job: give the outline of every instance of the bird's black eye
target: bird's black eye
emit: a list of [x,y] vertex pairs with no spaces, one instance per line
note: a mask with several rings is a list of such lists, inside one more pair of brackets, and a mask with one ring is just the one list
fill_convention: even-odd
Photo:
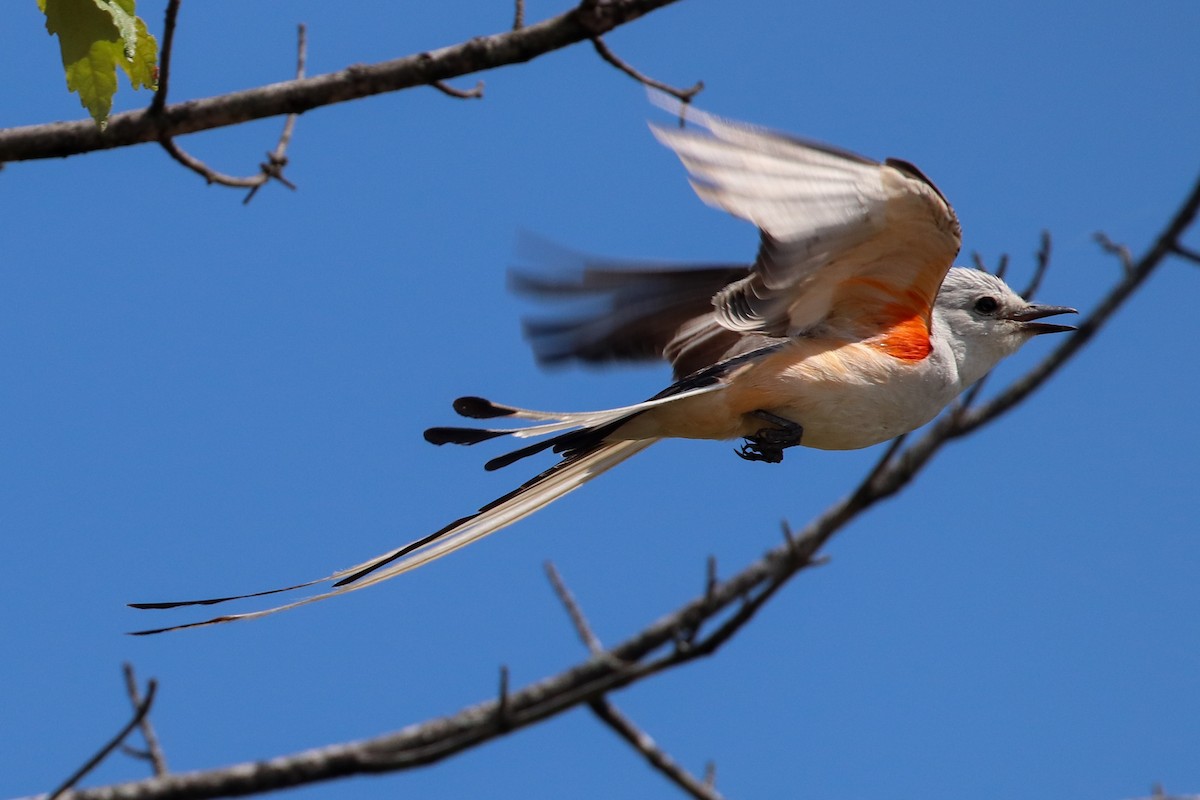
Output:
[[974,307],[975,311],[982,314],[990,314],[996,311],[999,305],[996,298],[989,296],[985,296],[980,298],[975,302]]

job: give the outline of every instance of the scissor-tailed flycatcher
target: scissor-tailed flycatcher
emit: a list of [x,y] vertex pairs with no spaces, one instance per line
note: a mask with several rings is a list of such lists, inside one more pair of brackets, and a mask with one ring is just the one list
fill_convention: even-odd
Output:
[[762,243],[753,266],[644,270],[587,269],[574,280],[517,279],[523,290],[547,295],[608,297],[608,310],[587,317],[527,327],[542,361],[667,359],[677,381],[646,402],[600,411],[563,413],[526,410],[468,396],[453,403],[459,415],[478,419],[505,418],[532,422],[524,427],[485,428],[437,427],[424,432],[431,444],[473,444],[497,437],[549,437],[486,463],[493,470],[547,449],[562,455],[561,461],[501,498],[423,538],[325,578],[266,592],[196,601],[134,604],[137,608],[170,608],[267,595],[331,581],[329,591],[278,607],[150,631],[146,633],[253,618],[370,586],[422,565],[518,521],[663,438],[744,439],[738,454],[749,460],[782,461],[784,448],[857,449],[885,441],[930,422],[951,400],[1035,335],[1073,329],[1037,320],[1075,310],[1028,303],[992,274],[951,266],[962,242],[957,217],[936,187],[913,165],[892,158],[881,164],[847,152],[686,109],[686,117],[700,129],[651,126],[655,136],[676,153],[690,173],[694,189],[705,202],[757,225]]

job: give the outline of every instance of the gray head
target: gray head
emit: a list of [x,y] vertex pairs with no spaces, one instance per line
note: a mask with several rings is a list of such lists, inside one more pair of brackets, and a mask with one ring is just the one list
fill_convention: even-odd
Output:
[[938,335],[938,325],[947,326],[940,332],[942,337],[949,333],[949,342],[954,352],[963,386],[973,383],[984,375],[1002,359],[1014,353],[1028,340],[1040,334],[1074,330],[1074,327],[1036,321],[1048,316],[1078,312],[1070,307],[1031,304],[1022,298],[998,277],[980,270],[955,267],[949,270],[937,297],[934,310],[934,333]]

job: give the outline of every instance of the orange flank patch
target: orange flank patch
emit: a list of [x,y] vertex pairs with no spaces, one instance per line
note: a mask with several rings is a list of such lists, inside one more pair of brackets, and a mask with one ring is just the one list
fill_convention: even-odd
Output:
[[881,279],[862,276],[845,282],[856,290],[847,304],[855,308],[855,314],[866,326],[866,332],[873,328],[877,331],[865,342],[896,358],[911,362],[921,361],[933,351],[930,339],[930,311],[933,298],[916,286],[902,288],[893,286]]
[[893,325],[879,337],[869,343],[896,358],[907,361],[916,362],[926,358],[932,350],[928,328],[924,320],[918,316],[912,316]]

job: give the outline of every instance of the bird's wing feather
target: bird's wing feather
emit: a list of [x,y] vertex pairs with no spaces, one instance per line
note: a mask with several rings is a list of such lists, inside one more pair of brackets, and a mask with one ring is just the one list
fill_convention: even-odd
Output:
[[[714,295],[730,283],[745,277],[750,270],[745,266],[726,265],[675,267],[631,261],[627,262],[585,262],[580,270],[535,275],[525,272],[513,273],[511,283],[518,292],[541,300],[563,304],[576,311],[560,317],[527,318],[522,325],[540,363],[552,365],[575,359],[591,365],[620,361],[642,361],[664,358],[681,328],[697,318],[712,318]],[[724,338],[717,346],[716,356],[702,363],[673,361],[677,378],[719,359],[739,335],[723,328]]]
[[758,259],[747,277],[724,288],[714,299],[717,322],[731,330],[789,337],[822,326],[836,327],[847,335],[867,339],[887,333],[893,327],[916,317],[927,330],[936,293],[961,244],[960,228],[952,210],[934,186],[913,166],[893,160],[881,164],[851,153],[746,124],[724,120],[655,95],[655,101],[697,125],[699,129],[651,126],[656,137],[675,152],[689,171],[695,192],[707,203],[754,223],[762,232]]

